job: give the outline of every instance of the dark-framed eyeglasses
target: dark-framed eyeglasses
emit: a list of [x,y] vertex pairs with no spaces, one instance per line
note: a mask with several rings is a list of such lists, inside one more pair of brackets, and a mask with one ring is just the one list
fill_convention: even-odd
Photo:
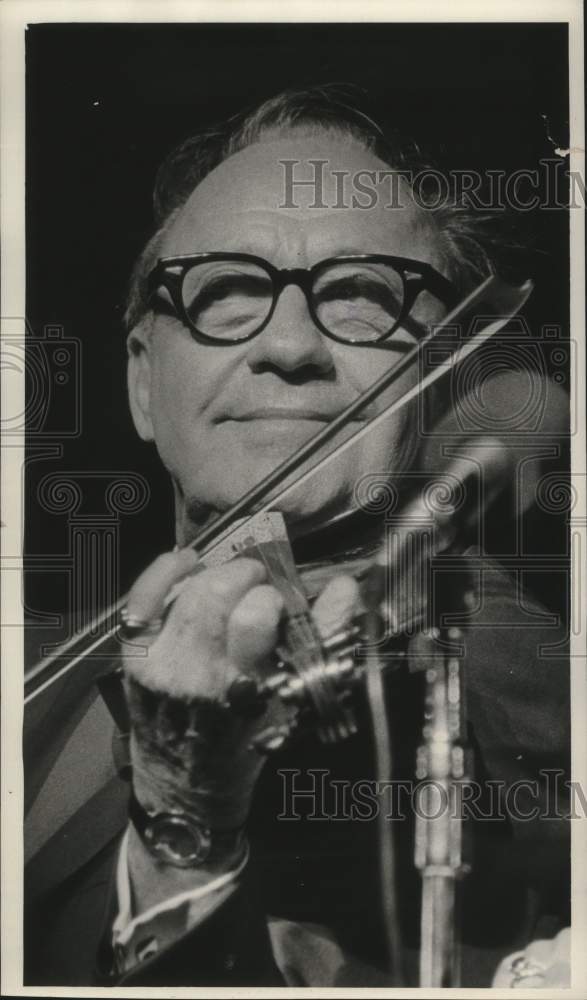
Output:
[[[456,287],[428,263],[386,254],[360,254],[337,256],[320,261],[309,268],[277,268],[260,257],[243,253],[208,252],[161,258],[147,278],[148,305],[156,312],[170,312],[181,319],[196,339],[208,344],[233,345],[251,340],[265,328],[271,319],[282,291],[289,284],[297,285],[304,293],[311,318],[321,333],[338,342],[354,345],[379,343],[390,337],[401,326],[421,336],[426,331],[409,316],[419,295],[427,290],[448,308],[457,303]],[[160,294],[163,288],[167,290],[169,301]]]

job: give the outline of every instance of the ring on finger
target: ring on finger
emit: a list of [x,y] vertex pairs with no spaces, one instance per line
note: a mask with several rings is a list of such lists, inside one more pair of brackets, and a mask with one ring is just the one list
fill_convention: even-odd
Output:
[[148,635],[158,634],[162,629],[164,621],[163,617],[158,617],[147,620],[133,614],[126,607],[121,610],[120,615],[121,623],[120,630],[124,637],[131,638],[139,634]]
[[515,958],[511,963],[509,972],[512,974],[512,979],[510,984],[511,988],[516,986],[525,979],[535,977],[540,978],[544,978],[545,969],[543,965],[522,955]]

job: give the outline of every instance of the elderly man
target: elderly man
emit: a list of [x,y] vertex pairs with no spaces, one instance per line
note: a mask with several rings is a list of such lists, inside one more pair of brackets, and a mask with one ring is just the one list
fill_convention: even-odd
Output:
[[[206,569],[189,545],[199,531],[341,412],[443,317],[454,302],[492,270],[476,218],[460,208],[426,209],[401,175],[407,148],[393,148],[369,119],[319,90],[281,96],[216,132],[187,140],[161,168],[156,194],[158,228],[135,266],[128,308],[129,396],[135,426],[142,439],[154,442],[174,485],[177,549],[159,558],[133,586],[125,612],[133,641],[148,647],[148,656],[126,655],[124,686],[128,708],[130,765],[93,767],[81,794],[79,757],[61,808],[53,806],[50,832],[33,833],[26,957],[28,983],[155,985],[388,985],[374,823],[352,821],[331,803],[301,800],[325,772],[328,784],[373,779],[372,745],[365,719],[354,737],[335,748],[322,746],[311,733],[269,755],[259,735],[279,719],[279,703],[249,714],[234,707],[228,696],[235,678],[266,675],[281,637],[285,601],[257,559],[244,557]],[[528,622],[504,573],[494,566],[484,574],[482,628],[467,630],[465,663],[468,708],[478,776],[511,784],[565,761],[567,724],[565,671],[540,661],[535,650],[553,634]],[[504,815],[476,825],[474,874],[465,882],[464,983],[486,986],[503,955],[541,933],[551,936],[564,918],[566,846],[560,822],[516,822]],[[367,557],[374,549],[374,518],[360,516],[353,493],[362,476],[376,472],[400,484],[403,472],[417,468],[420,443],[415,409],[404,408],[280,503],[298,559],[318,563],[333,556]],[[397,747],[396,777],[411,778],[422,715],[421,673],[400,669],[389,676],[391,734]],[[398,841],[398,898],[407,974],[412,984],[418,943],[418,877],[412,865],[413,816],[389,825]],[[314,621],[323,636],[347,625],[361,604],[354,576],[335,574],[313,603]],[[87,695],[77,726],[54,760],[53,775],[77,741],[107,750],[112,728],[102,699]],[[351,426],[351,430],[417,381],[413,368]],[[41,824],[51,773],[32,810]]]

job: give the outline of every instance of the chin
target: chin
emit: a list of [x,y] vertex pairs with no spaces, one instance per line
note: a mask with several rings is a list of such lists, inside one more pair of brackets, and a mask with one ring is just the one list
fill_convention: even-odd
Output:
[[[211,512],[217,514],[226,512],[247,492],[274,469],[278,463],[269,461],[255,465],[255,476],[244,473],[241,463],[236,475],[231,476],[224,470],[213,475],[205,475],[204,470],[190,482],[183,482],[181,491],[186,499],[185,505],[191,520],[201,523],[209,518]],[[288,524],[296,525],[299,530],[306,523],[313,528],[349,507],[351,491],[346,483],[339,479],[318,474],[314,480],[294,490],[281,502],[277,499],[273,508],[282,512]],[[273,491],[274,496],[280,493],[287,482]],[[291,476],[289,482],[294,483],[299,473]],[[207,482],[207,487],[204,491],[201,485]]]

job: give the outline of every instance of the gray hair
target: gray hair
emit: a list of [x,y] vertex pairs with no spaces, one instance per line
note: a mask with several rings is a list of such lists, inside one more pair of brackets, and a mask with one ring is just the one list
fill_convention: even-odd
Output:
[[[131,277],[125,317],[127,328],[132,329],[147,312],[146,282],[148,274],[157,261],[162,240],[191,193],[209,173],[230,156],[260,141],[270,133],[277,136],[298,129],[307,132],[332,132],[351,137],[377,156],[391,168],[413,177],[438,172],[422,155],[416,142],[394,131],[386,133],[379,124],[358,106],[356,89],[335,84],[285,91],[264,102],[253,110],[236,116],[217,126],[188,137],[166,157],[156,176],[153,199],[156,229],[137,260]],[[426,185],[418,189],[418,203],[430,208],[445,246],[450,276],[464,293],[481,279],[496,271],[495,261],[502,234],[496,232],[496,213],[476,210],[465,197],[447,197],[440,206],[427,205]]]

